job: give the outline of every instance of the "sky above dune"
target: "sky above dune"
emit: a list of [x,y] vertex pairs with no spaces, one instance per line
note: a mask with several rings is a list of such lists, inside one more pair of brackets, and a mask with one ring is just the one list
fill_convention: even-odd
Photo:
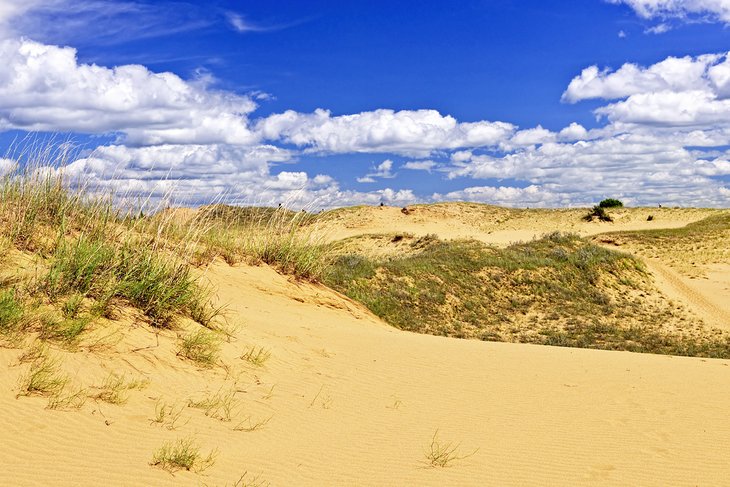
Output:
[[29,148],[55,142],[67,154],[64,172],[92,187],[132,198],[170,199],[173,204],[196,205],[217,201],[317,209],[357,204],[406,204],[440,201],[473,201],[521,207],[588,205],[611,196],[633,205],[730,206],[730,0],[590,0],[570,2],[552,0],[378,1],[230,1],[0,0],[0,174],[25,158]]

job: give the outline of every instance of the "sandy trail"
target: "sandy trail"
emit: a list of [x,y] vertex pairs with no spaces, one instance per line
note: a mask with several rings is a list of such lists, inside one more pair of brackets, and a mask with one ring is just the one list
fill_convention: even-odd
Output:
[[658,260],[648,258],[644,260],[655,279],[657,285],[667,296],[684,304],[698,316],[704,320],[707,325],[723,329],[730,329],[730,296],[728,278],[729,272],[719,272],[717,278],[694,279],[684,276]]

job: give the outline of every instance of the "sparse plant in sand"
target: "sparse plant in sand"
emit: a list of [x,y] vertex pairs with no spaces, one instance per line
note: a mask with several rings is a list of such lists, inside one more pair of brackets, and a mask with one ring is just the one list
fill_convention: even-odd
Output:
[[155,409],[155,416],[150,420],[152,424],[158,424],[171,431],[176,429],[178,425],[177,424],[180,419],[185,406],[183,405],[178,406],[175,404],[169,405],[163,401],[157,403]]
[[216,361],[220,352],[221,342],[220,338],[214,333],[206,330],[200,329],[181,338],[178,355],[186,358],[206,367],[212,366]]
[[111,372],[105,379],[101,385],[94,387],[99,391],[91,396],[94,399],[112,404],[121,405],[126,403],[128,399],[127,391],[135,389],[140,390],[147,386],[148,382],[144,380],[133,380],[127,381],[123,375],[119,375]]
[[72,409],[80,409],[85,403],[88,396],[86,389],[80,387],[74,392],[66,394],[62,391],[50,397],[47,405],[47,409],[57,410]]
[[30,365],[28,372],[20,378],[18,396],[28,396],[32,395],[49,396],[60,394],[64,388],[68,381],[68,377],[58,370],[58,360],[51,358],[43,353],[39,358],[33,361]]
[[443,442],[438,438],[438,428],[432,437],[431,441],[425,451],[425,462],[428,467],[435,468],[443,468],[451,466],[456,462],[471,457],[477,453],[478,448],[464,455],[460,451],[461,443]]
[[234,416],[234,411],[238,404],[235,398],[236,390],[232,390],[225,392],[221,390],[213,394],[200,399],[188,399],[188,407],[203,410],[206,416],[225,422],[230,422]]
[[181,470],[193,471],[199,473],[210,467],[215,463],[216,451],[212,451],[206,456],[200,453],[200,448],[193,438],[186,438],[171,442],[167,442],[155,452],[151,461],[150,465],[156,466],[172,473]]
[[47,356],[48,349],[46,345],[41,341],[37,340],[32,342],[30,346],[23,352],[19,355],[18,360],[18,364],[28,363],[32,363],[37,361]]
[[250,415],[233,428],[236,431],[252,432],[264,427],[264,426],[270,422],[273,416],[263,419],[255,420],[254,421]]
[[271,355],[271,351],[262,347],[250,346],[243,353],[240,358],[258,367],[263,366],[267,362]]
[[248,476],[248,472],[244,472],[232,485],[232,487],[270,487],[270,482],[267,481],[261,478],[261,475]]

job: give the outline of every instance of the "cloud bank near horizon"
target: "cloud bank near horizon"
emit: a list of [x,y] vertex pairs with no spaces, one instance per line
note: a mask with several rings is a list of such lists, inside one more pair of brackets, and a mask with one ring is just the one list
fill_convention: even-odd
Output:
[[[649,66],[628,63],[616,69],[588,66],[569,82],[561,99],[568,104],[597,99],[604,103],[593,111],[604,124],[590,130],[575,122],[555,132],[539,126],[521,128],[507,121],[489,120],[463,121],[431,109],[397,111],[385,108],[338,116],[324,108],[306,114],[292,110],[257,118],[257,97],[218,89],[211,76],[184,79],[175,73],[155,72],[142,65],[101,66],[79,62],[76,49],[33,41],[8,30],[9,21],[40,6],[58,8],[64,0],[18,2],[11,0],[0,7],[0,59],[5,67],[0,73],[0,130],[67,132],[113,136],[115,140],[71,161],[66,171],[89,182],[92,187],[111,188],[130,197],[163,198],[173,190],[176,203],[195,205],[219,199],[242,204],[278,204],[317,208],[382,202],[399,205],[430,201],[469,200],[516,206],[586,205],[606,196],[619,197],[633,204],[668,204],[730,206],[730,61],[727,53],[667,58]],[[423,195],[409,189],[345,190],[334,177],[295,169],[301,156],[329,157],[360,153],[384,155],[384,160],[356,180],[361,184],[407,185],[413,170],[460,183],[464,189]],[[626,2],[642,16],[680,15],[673,2],[635,2]],[[697,2],[687,13],[701,12],[713,2]]]

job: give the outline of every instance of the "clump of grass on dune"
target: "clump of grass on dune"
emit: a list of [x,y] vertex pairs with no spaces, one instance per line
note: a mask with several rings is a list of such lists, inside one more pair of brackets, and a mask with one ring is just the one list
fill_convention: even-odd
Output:
[[200,453],[200,448],[192,438],[186,438],[171,442],[167,442],[159,449],[154,454],[150,464],[171,472],[182,470],[201,472],[213,465],[215,462],[216,452],[212,451],[206,456]]
[[199,285],[187,260],[197,242],[198,227],[190,224],[174,234],[171,219],[138,217],[115,206],[112,197],[99,197],[63,175],[63,161],[48,161],[49,155],[43,154],[22,168],[18,167],[0,178],[0,239],[22,252],[30,252],[41,258],[40,275],[32,282],[23,282],[25,293],[37,302],[46,300],[63,315],[63,319],[39,319],[42,336],[49,338],[72,338],[84,331],[95,316],[111,317],[114,303],[130,305],[141,310],[155,327],[169,327],[179,315],[202,319],[210,327],[221,309],[210,306],[210,293]]
[[316,217],[304,211],[294,212],[283,207],[277,208],[232,207],[224,205],[216,205],[205,210],[203,218],[212,223],[201,238],[204,250],[221,256],[231,264],[242,260],[251,263],[264,263],[270,265],[283,273],[309,280],[320,280],[330,264],[330,247],[325,241],[325,235],[317,223]]
[[575,235],[555,233],[531,242],[515,244],[503,249],[491,247],[476,241],[433,241],[418,253],[376,261],[359,255],[343,255],[336,261],[325,283],[359,301],[392,325],[416,332],[458,337],[672,354],[730,357],[730,340],[722,336],[697,336],[668,303],[657,297],[653,300],[648,298],[653,292],[641,261],[629,255],[587,243]]

